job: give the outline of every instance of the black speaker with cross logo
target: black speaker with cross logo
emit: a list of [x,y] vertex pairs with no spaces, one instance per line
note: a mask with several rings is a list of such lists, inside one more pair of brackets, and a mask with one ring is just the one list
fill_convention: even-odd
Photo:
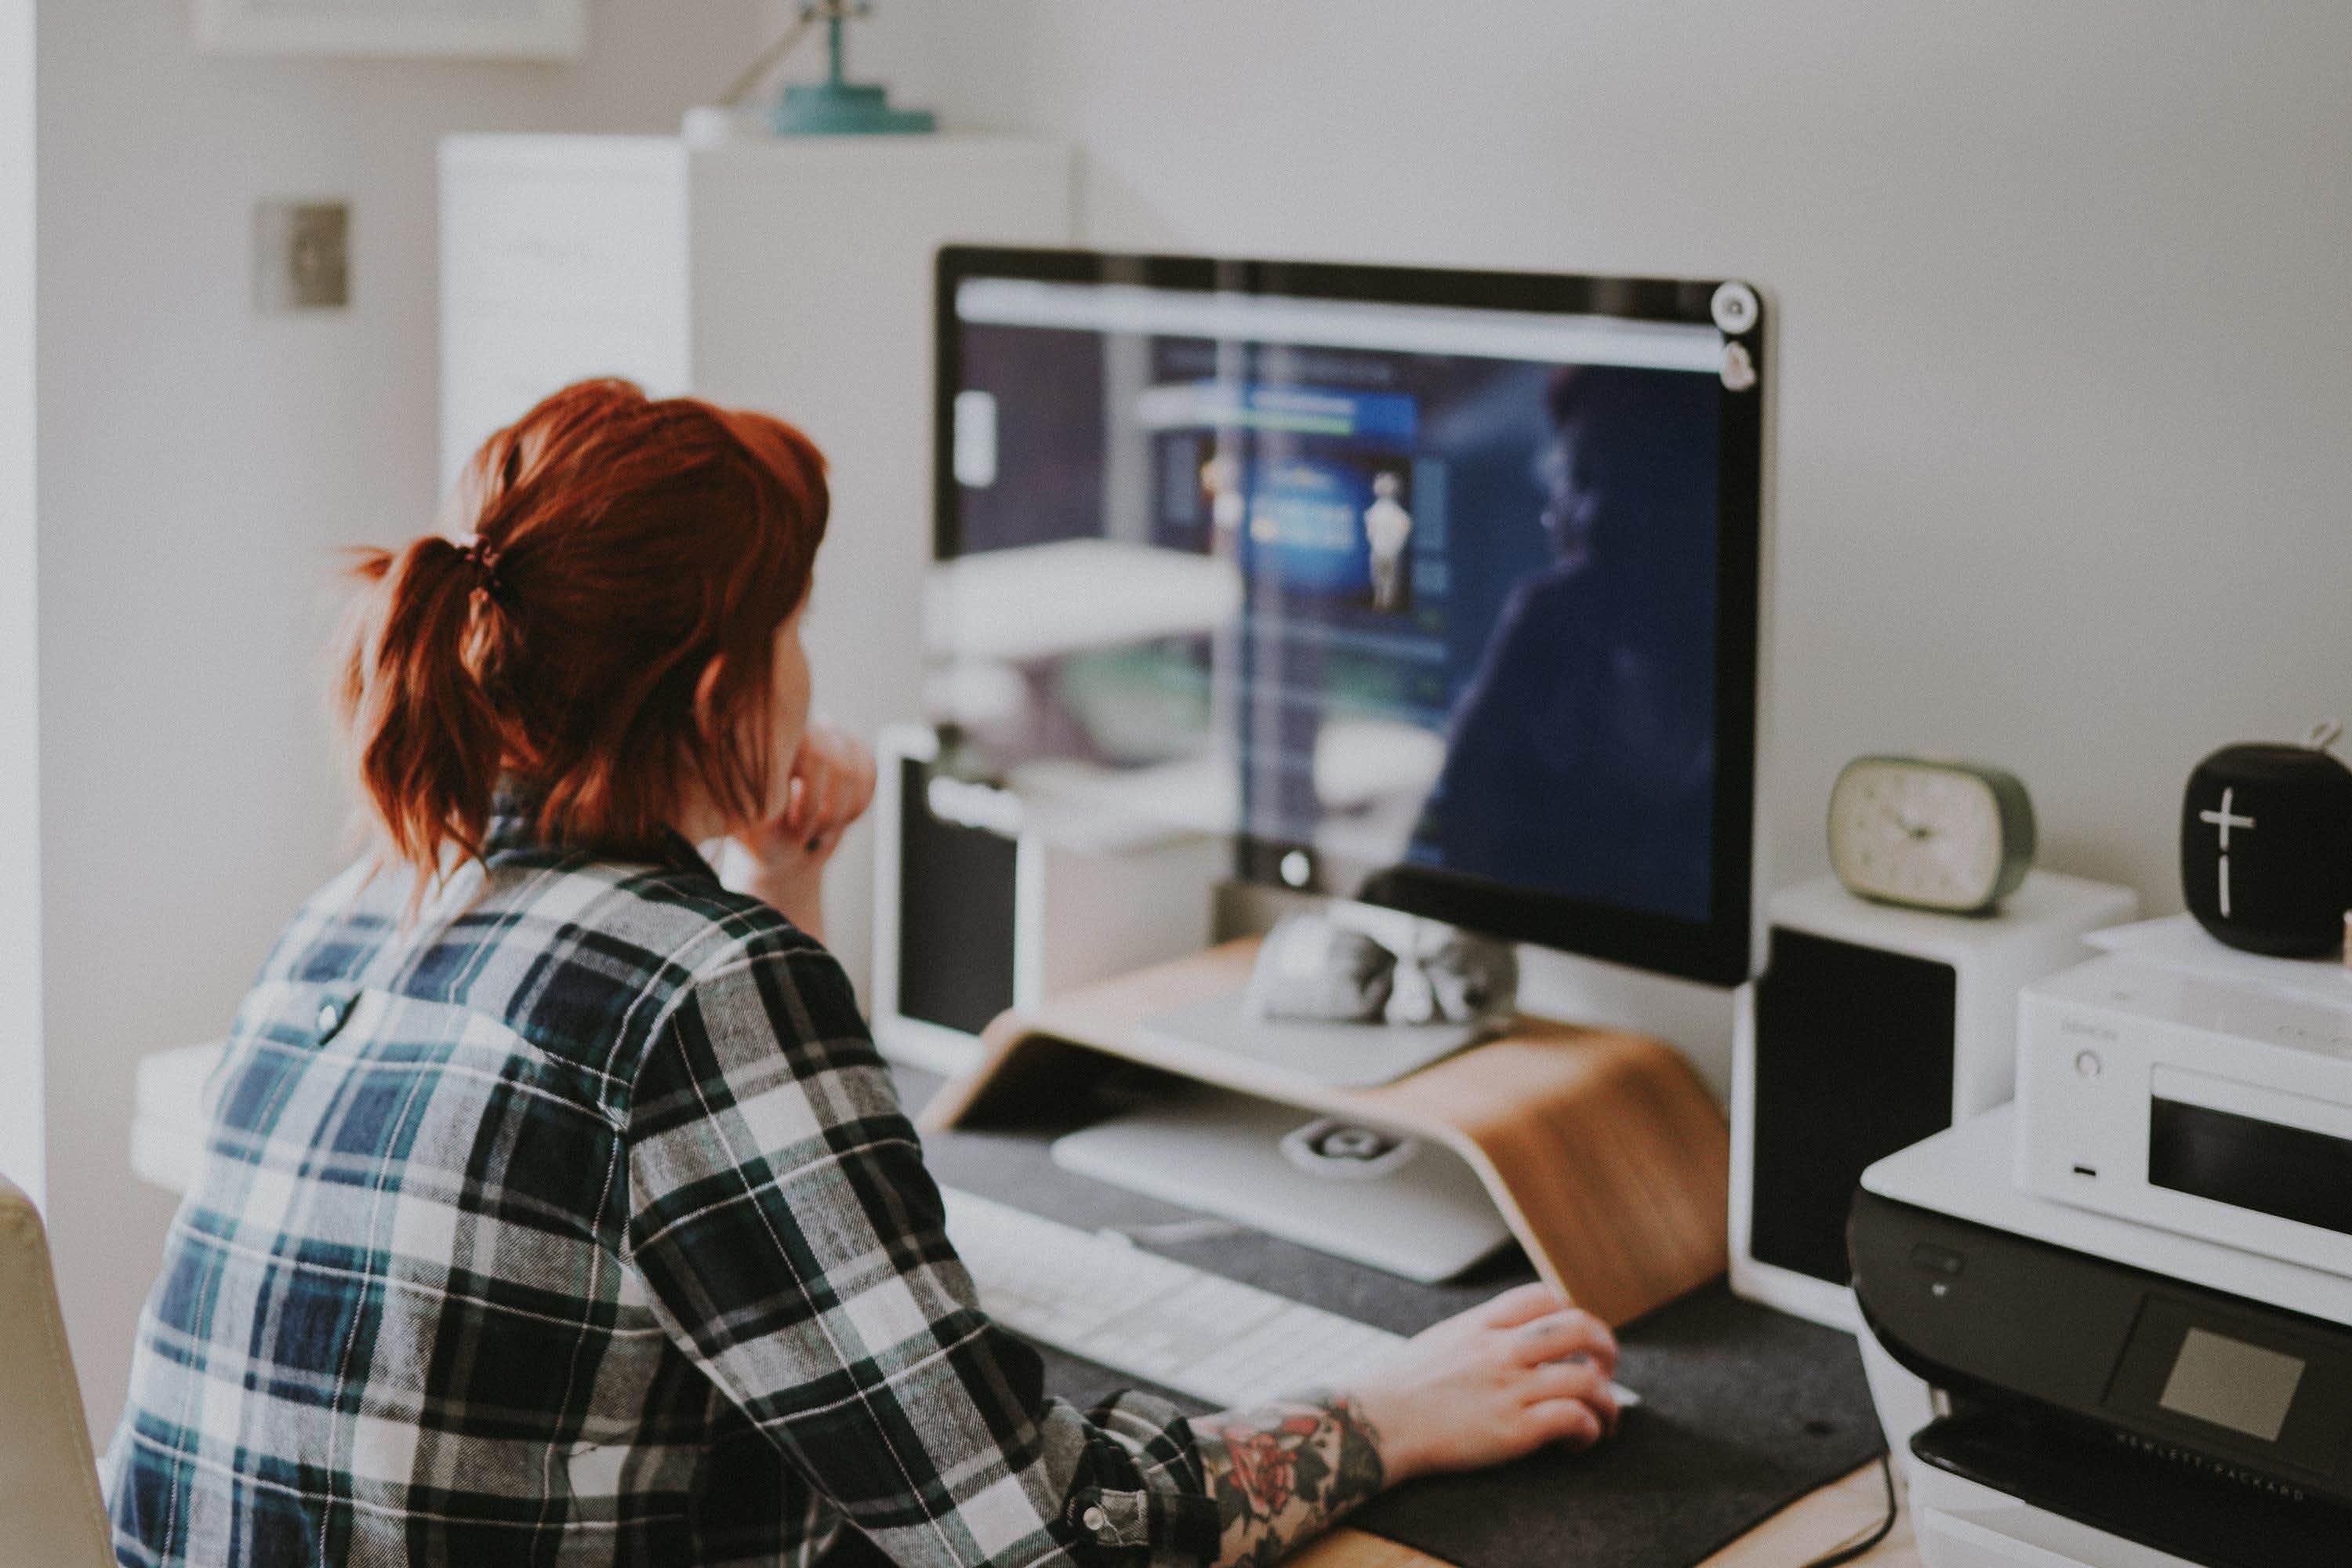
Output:
[[2203,759],[2189,777],[2181,814],[2181,858],[2184,901],[2200,923],[2217,939],[2241,950],[2277,956],[2307,957],[2332,952],[2344,942],[2346,912],[2352,908],[2352,771],[2326,750],[2340,730],[2332,724],[2315,730],[2305,744],[2250,743],[2229,746]]

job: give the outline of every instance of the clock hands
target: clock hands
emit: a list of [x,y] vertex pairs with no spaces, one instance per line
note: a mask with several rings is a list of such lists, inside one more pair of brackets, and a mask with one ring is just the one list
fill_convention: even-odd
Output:
[[1914,840],[1923,842],[1936,836],[1937,830],[1932,825],[1916,824],[1898,809],[1882,807],[1882,814],[1889,818],[1908,837]]

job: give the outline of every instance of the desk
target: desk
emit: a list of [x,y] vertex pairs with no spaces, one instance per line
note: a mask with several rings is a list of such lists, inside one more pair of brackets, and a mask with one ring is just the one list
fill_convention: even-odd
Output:
[[[155,1053],[139,1064],[130,1157],[133,1168],[141,1177],[175,1191],[186,1191],[201,1163],[206,1111],[201,1089],[220,1053],[219,1045],[206,1044]],[[1883,1511],[1883,1491],[1876,1467],[1871,1465],[1804,1498],[1706,1561],[1701,1568],[1794,1568],[1873,1527]],[[1310,1546],[1295,1561],[1303,1568],[1447,1568],[1438,1560],[1370,1532],[1342,1528]],[[1906,1518],[1889,1540],[1860,1561],[1876,1568],[1920,1568]]]

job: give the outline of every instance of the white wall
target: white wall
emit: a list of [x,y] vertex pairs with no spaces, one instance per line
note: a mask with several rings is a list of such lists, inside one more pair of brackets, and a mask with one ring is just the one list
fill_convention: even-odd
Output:
[[34,384],[34,19],[32,0],[0,0],[0,1172],[39,1199],[44,1192],[41,1034],[37,755],[36,742],[37,680]]
[[[2018,770],[2036,795],[2047,865],[2134,884],[2158,910],[2179,907],[2172,826],[2188,769],[2206,751],[2236,738],[2295,738],[2313,719],[2352,710],[2352,314],[2341,303],[2352,283],[2352,98],[2342,91],[2352,9],[2328,0],[1989,0],[1936,6],[1826,0],[1730,6],[1710,0],[1195,0],[1178,7],[1139,0],[889,0],[861,63],[957,124],[1059,133],[1085,148],[1082,234],[1100,246],[1754,279],[1779,298],[1779,618],[1769,848],[1784,882],[1822,868],[1822,809],[1837,766],[1864,749],[1918,748],[1980,756]],[[1685,1037],[1717,1034],[1720,1003],[1606,987]]]
[[[184,5],[145,0],[55,0],[39,7],[41,684],[51,1215],[69,1323],[94,1426],[109,1430],[120,1409],[135,1312],[152,1278],[172,1200],[132,1183],[124,1161],[133,1062],[143,1051],[219,1035],[280,921],[339,861],[342,792],[330,764],[318,674],[337,546],[404,540],[429,526],[436,500],[435,141],[446,131],[512,129],[674,131],[681,110],[722,87],[754,44],[754,0],[608,0],[592,8],[592,55],[570,67],[259,60],[198,55],[188,42]],[[254,200],[280,194],[343,196],[353,201],[354,308],[330,318],[264,320],[250,310],[249,230]]]
[[[1084,233],[1099,245],[1756,278],[1780,297],[1780,605],[1772,846],[1785,877],[1817,868],[1820,806],[1838,763],[1864,748],[1927,746],[2008,763],[2035,787],[2052,865],[2128,881],[2171,907],[2170,823],[2181,779],[2203,750],[2352,706],[2352,530],[2342,517],[2352,330],[2337,309],[2352,225],[2352,110],[2339,89],[2352,9],[2246,0],[1997,0],[1934,8],[1832,0],[1737,7],[1690,1],[1189,0],[888,0],[856,63],[957,124],[1066,135],[1086,148]],[[79,1359],[101,1429],[119,1408],[129,1335],[171,1205],[132,1184],[121,1163],[131,1063],[142,1051],[219,1032],[278,921],[337,858],[337,803],[314,692],[331,548],[415,532],[434,499],[432,139],[457,129],[661,129],[733,73],[757,0],[614,0],[597,8],[595,55],[578,68],[254,62],[194,55],[178,4],[55,0],[40,8],[41,673],[51,1204]],[[357,308],[327,321],[258,321],[247,309],[250,203],[287,192],[354,197]],[[1719,1002],[1631,989],[1601,997],[1711,1051]],[[0,595],[24,553],[0,503]]]

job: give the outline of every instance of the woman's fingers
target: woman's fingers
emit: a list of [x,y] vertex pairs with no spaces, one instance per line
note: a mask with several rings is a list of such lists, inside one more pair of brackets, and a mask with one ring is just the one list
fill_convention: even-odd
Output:
[[1607,1374],[1590,1362],[1554,1362],[1532,1369],[1526,1373],[1523,1387],[1527,1404],[1535,1405],[1563,1399],[1574,1400],[1591,1408],[1601,1419],[1604,1431],[1614,1432],[1620,1414]]
[[878,768],[870,752],[853,738],[828,726],[812,725],[792,765],[792,804],[785,819],[786,827],[814,853],[835,841],[870,806],[878,781]]
[[1538,1442],[1562,1442],[1580,1450],[1601,1441],[1606,1431],[1601,1415],[1580,1399],[1559,1399],[1541,1402],[1526,1406],[1521,1417]]
[[856,788],[854,793],[854,804],[851,813],[852,821],[863,816],[874,800],[878,784],[878,764],[871,752],[860,747],[857,752]]
[[829,837],[835,826],[839,784],[835,770],[821,763],[807,774],[808,800],[800,827],[812,847]]
[[1513,1330],[1512,1349],[1516,1362],[1524,1366],[1576,1357],[1587,1357],[1605,1373],[1613,1373],[1617,1360],[1617,1345],[1612,1334],[1599,1320],[1580,1310],[1570,1310],[1528,1321]]
[[1463,1470],[1517,1458],[1549,1442],[1564,1441],[1586,1447],[1610,1435],[1620,1416],[1609,1383],[1618,1357],[1614,1338],[1598,1318],[1566,1305],[1558,1292],[1538,1284],[1507,1292],[1419,1333],[1357,1388],[1370,1419],[1389,1436],[1403,1475],[1432,1469]]
[[1568,1303],[1560,1292],[1545,1283],[1534,1282],[1507,1290],[1474,1310],[1479,1321],[1491,1327],[1509,1329],[1568,1310]]

